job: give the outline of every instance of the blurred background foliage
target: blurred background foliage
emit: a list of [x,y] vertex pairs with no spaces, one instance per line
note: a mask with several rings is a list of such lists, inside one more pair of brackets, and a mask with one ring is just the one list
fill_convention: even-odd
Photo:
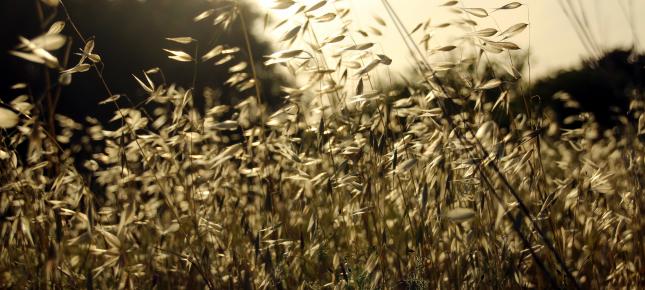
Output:
[[[556,112],[561,123],[570,123],[564,122],[566,117],[582,112],[592,112],[600,126],[606,129],[619,125],[623,122],[636,122],[629,107],[630,101],[637,99],[642,99],[645,86],[645,55],[636,53],[634,50],[620,49],[621,48],[606,52],[599,60],[586,60],[580,68],[563,70],[543,79],[539,80],[534,84],[532,94],[540,97],[541,110],[550,108]],[[568,105],[553,98],[558,92],[568,94],[575,103]]]
[[[228,1],[185,0],[181,1],[167,0],[144,1],[132,0],[70,0],[65,3],[74,22],[85,38],[95,39],[97,52],[105,63],[103,74],[114,94],[127,95],[134,102],[142,101],[146,94],[131,75],[141,76],[143,71],[157,67],[161,69],[166,81],[188,89],[192,84],[194,69],[193,63],[179,63],[168,58],[161,48],[174,49],[185,49],[193,54],[194,45],[183,47],[165,39],[169,37],[192,37],[198,40],[201,55],[216,45],[244,48],[244,40],[239,18],[226,31],[213,27],[211,21],[193,22],[195,16],[205,10],[225,5]],[[44,82],[43,66],[20,59],[7,53],[19,43],[18,36],[33,37],[47,30],[54,21],[65,20],[63,11],[56,11],[55,17],[41,20],[36,12],[42,8],[48,16],[53,8],[38,4],[41,1],[5,0],[0,2],[0,25],[4,28],[0,31],[1,43],[0,65],[7,73],[0,80],[0,95],[5,102],[24,92],[9,89],[14,83],[29,83],[36,101],[42,101]],[[57,112],[81,121],[87,114],[105,122],[113,116],[113,107],[97,104],[107,96],[96,73],[74,74],[73,84],[63,89]],[[255,91],[249,89],[246,95],[240,95],[236,89],[223,85],[230,75],[227,71],[228,66],[215,66],[212,61],[198,64],[196,73],[195,100],[199,105],[204,99],[200,97],[206,87],[216,89],[222,103],[235,104]],[[275,106],[279,100],[276,96],[281,77],[260,67],[258,72],[263,84],[263,93],[271,104]],[[269,44],[252,36],[251,45],[255,60],[261,61],[263,55],[269,54]],[[248,23],[261,18],[260,12],[241,1]],[[82,46],[71,25],[67,25],[63,34],[73,36],[72,53]],[[229,64],[249,60],[243,48]],[[78,57],[72,54],[70,64],[75,63]],[[153,80],[159,83],[163,81],[158,74]],[[60,49],[58,57],[62,60],[64,49]]]

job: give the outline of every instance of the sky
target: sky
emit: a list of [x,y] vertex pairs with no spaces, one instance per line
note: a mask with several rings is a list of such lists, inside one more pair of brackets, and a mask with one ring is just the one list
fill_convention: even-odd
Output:
[[[645,11],[645,1],[641,0],[525,0],[519,2],[524,5],[516,9],[496,11],[485,18],[470,17],[478,22],[480,28],[494,28],[501,31],[517,23],[529,23],[529,28],[508,40],[518,44],[524,52],[528,49],[531,55],[531,76],[537,78],[546,76],[558,70],[573,67],[583,59],[590,56],[559,3],[569,1],[574,4],[576,9],[584,11],[594,38],[605,49],[631,46],[635,39],[641,39],[636,48],[643,52],[642,42],[645,38],[645,17],[638,17],[638,11]],[[409,67],[411,62],[406,49],[390,20],[380,0],[342,0],[344,1],[328,1],[328,5],[333,2],[338,2],[352,8],[351,18],[355,27],[367,28],[370,26],[379,27],[372,15],[377,15],[385,19],[388,24],[383,30],[383,35],[371,40],[377,42],[377,49],[394,59],[392,66],[396,71]],[[409,30],[430,17],[433,24],[438,24],[461,16],[450,13],[446,7],[439,7],[448,0],[389,0],[391,4]],[[514,1],[504,0],[461,0],[455,7],[475,7],[484,8],[489,11]],[[462,33],[449,29],[444,32],[438,32],[433,41],[435,47],[453,44]],[[293,14],[292,9],[287,11],[271,12],[274,19],[283,19]],[[252,0],[259,2],[262,7],[271,7],[274,0]],[[267,33],[271,38],[277,39],[283,32],[279,30]],[[317,3],[317,0],[300,0],[299,3]],[[631,26],[629,21],[629,17],[635,20]],[[329,12],[321,9],[320,13]]]

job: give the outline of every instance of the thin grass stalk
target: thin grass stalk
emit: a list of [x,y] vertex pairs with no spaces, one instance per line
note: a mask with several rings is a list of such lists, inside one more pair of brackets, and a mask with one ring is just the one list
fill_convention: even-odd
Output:
[[[489,163],[489,165],[501,180],[518,203],[525,216],[530,220],[539,236],[541,237],[547,247],[552,253],[565,273],[568,279],[572,282],[576,289],[581,289],[577,281],[570,272],[568,267],[562,258],[554,248],[550,240],[531,217],[530,211],[514,188],[507,179],[501,172],[494,161]],[[406,30],[400,19],[387,0],[381,0],[386,9],[389,13],[392,20],[401,26],[400,31],[402,38],[410,37],[410,35]],[[423,54],[412,40],[413,46],[421,57],[423,62],[430,70],[430,72],[436,82],[446,96],[448,95],[441,82],[435,75],[434,71],[431,70],[429,63]],[[476,148],[479,148],[482,152],[482,156],[489,156],[488,152],[478,140],[476,140]],[[457,136],[460,136],[459,140],[466,146],[470,143],[457,131]],[[457,128],[452,122],[451,118],[448,116],[444,116],[452,128]],[[474,131],[466,123],[466,127],[471,134],[475,136]],[[446,110],[442,109],[445,115]],[[537,258],[537,256],[532,257]]]

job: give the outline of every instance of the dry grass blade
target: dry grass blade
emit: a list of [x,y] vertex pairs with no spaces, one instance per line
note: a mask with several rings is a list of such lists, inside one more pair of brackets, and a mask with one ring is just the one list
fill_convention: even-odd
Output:
[[19,121],[19,117],[16,113],[9,109],[0,107],[0,128],[5,129],[13,128],[17,125]]
[[301,28],[301,26],[299,25],[297,26],[292,28],[283,35],[280,39],[280,41],[289,41],[295,39],[298,34]]
[[456,208],[450,210],[445,214],[445,218],[453,222],[460,223],[471,220],[475,217],[475,211],[469,208]]
[[488,12],[485,9],[481,8],[462,8],[463,11],[474,16],[478,17],[483,18],[488,16]]
[[505,30],[499,35],[504,37],[502,38],[505,39],[506,39],[511,37],[522,32],[528,25],[529,24],[523,23],[519,23],[514,25],[513,25]]
[[165,51],[171,54],[171,55],[168,56],[168,58],[182,62],[189,62],[193,61],[193,60],[192,56],[185,52],[181,51],[165,49],[163,50]]
[[183,44],[187,44],[197,41],[191,37],[175,37],[173,38],[166,38],[167,40],[178,43]]

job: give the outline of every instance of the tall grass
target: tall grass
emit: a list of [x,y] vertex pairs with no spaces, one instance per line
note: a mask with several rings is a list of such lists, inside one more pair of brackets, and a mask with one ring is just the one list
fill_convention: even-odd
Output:
[[[480,27],[476,21],[491,16],[497,10],[465,7],[455,0],[430,7],[454,11],[457,20],[444,24],[425,23],[405,28],[387,0],[382,1],[388,16],[376,17],[369,30],[361,30],[351,22],[353,11],[342,6],[342,1],[323,1],[296,9],[295,15],[281,23],[283,49],[265,58],[265,63],[252,55],[249,40],[243,48],[216,46],[197,56],[196,40],[186,37],[170,39],[183,50],[166,50],[173,59],[192,65],[229,65],[229,84],[250,97],[235,106],[220,105],[213,94],[159,83],[156,68],[134,78],[149,93],[146,106],[124,106],[129,102],[113,94],[101,75],[102,60],[94,51],[94,40],[84,40],[77,65],[60,64],[56,50],[65,46],[64,23],[82,38],[71,17],[55,24],[46,35],[26,40],[17,56],[49,66],[52,74],[59,73],[61,86],[76,73],[98,73],[106,92],[105,106],[113,106],[116,129],[110,130],[89,116],[84,124],[54,113],[45,118],[23,97],[0,110],[2,130],[0,150],[0,210],[1,216],[0,285],[7,288],[244,289],[337,289],[612,288],[635,289],[643,286],[642,189],[645,149],[640,139],[645,123],[625,121],[620,136],[612,131],[600,132],[591,113],[575,116],[583,125],[575,129],[560,129],[552,112],[535,112],[511,52],[520,48],[510,41],[528,25],[520,23],[507,29]],[[393,60],[377,51],[372,39],[382,26],[395,26],[416,64],[404,88],[378,76]],[[284,106],[271,113],[264,104],[255,67],[261,65],[281,66],[300,81],[284,89]],[[194,21],[215,21],[217,30],[232,25],[247,25],[238,2],[229,2],[198,15]],[[457,26],[465,32],[453,45],[434,47],[429,35],[448,26]],[[434,56],[459,50],[462,56],[449,63],[436,63]],[[642,98],[631,102],[636,117],[643,115]],[[509,63],[497,63],[487,60],[495,54],[508,55]],[[279,0],[276,10],[301,5],[290,0]],[[339,28],[324,34],[317,27],[323,23]],[[204,98],[207,109],[196,108],[194,98]],[[77,160],[77,153],[90,151],[91,158]],[[522,5],[514,2],[499,8],[513,10]],[[64,2],[45,1],[56,7]],[[79,143],[69,141],[81,135]]]

